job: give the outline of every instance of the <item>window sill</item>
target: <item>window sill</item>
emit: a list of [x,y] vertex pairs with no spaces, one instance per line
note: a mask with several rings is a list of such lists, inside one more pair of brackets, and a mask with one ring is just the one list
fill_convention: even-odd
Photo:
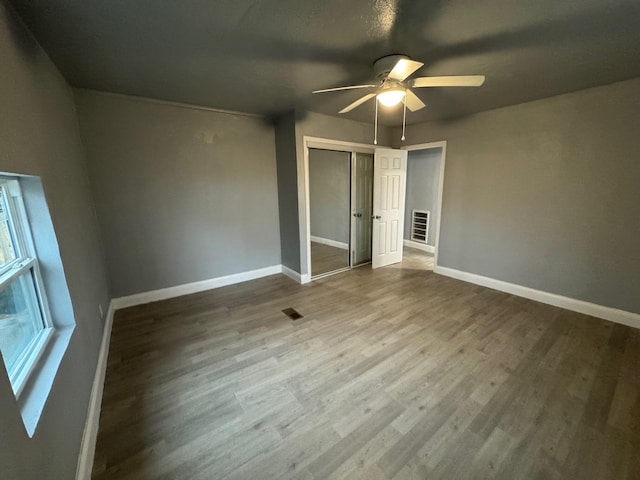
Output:
[[56,374],[70,341],[75,326],[57,328],[50,340],[18,399],[18,404],[26,431],[29,437],[33,437],[48,397]]

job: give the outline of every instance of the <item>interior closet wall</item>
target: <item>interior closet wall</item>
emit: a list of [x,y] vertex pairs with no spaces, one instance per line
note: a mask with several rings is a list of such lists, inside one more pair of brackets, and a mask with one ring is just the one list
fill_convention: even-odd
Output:
[[298,202],[296,145],[295,122],[295,112],[291,111],[279,117],[275,123],[275,146],[277,170],[277,183],[281,261],[282,265],[296,272],[300,272],[300,242]]

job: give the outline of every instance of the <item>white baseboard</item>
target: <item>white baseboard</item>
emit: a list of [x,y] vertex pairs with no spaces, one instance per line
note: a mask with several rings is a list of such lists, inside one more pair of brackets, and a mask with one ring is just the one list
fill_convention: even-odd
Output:
[[430,253],[434,253],[435,252],[435,248],[436,247],[425,244],[417,242],[410,240],[404,239],[403,241],[403,245],[407,247],[413,248]]
[[91,392],[89,404],[77,467],[76,474],[76,480],[90,480],[92,471],[98,430],[102,398],[108,355],[114,312],[115,310],[113,301],[111,301],[107,312],[99,354]]
[[115,310],[129,307],[204,291],[255,279],[284,272],[281,265],[272,266],[245,272],[215,278],[161,289],[112,299]]
[[348,243],[340,242],[335,240],[314,236],[310,236],[310,241],[338,248],[345,250],[349,249]]
[[300,283],[307,283],[309,279],[305,282],[305,276],[281,265],[274,266],[183,285],[112,299],[107,312],[97,366],[92,387],[88,410],[76,472],[76,480],[90,480],[92,471],[98,430],[103,390],[114,314],[115,310],[128,307],[212,289],[280,273],[287,275]]
[[640,314],[617,309],[588,302],[506,282],[483,276],[446,267],[436,266],[433,272],[443,275],[490,288],[558,307],[596,317],[640,329]]
[[283,265],[282,265],[281,269],[283,274],[292,279],[298,283],[302,283],[302,278],[301,274]]
[[292,279],[301,284],[305,284],[310,282],[310,274],[301,274],[283,265],[282,268],[282,273]]

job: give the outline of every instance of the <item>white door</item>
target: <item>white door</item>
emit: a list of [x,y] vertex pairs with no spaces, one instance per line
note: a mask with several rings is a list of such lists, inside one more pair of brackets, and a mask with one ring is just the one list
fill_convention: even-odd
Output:
[[373,221],[372,246],[372,268],[377,268],[402,261],[406,180],[407,150],[376,149],[374,157]]

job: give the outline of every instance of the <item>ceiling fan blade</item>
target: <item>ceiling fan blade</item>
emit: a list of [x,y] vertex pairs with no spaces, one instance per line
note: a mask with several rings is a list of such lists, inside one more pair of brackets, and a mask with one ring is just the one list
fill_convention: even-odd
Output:
[[410,111],[414,112],[423,108],[426,106],[422,100],[410,90],[406,88],[406,93],[404,101],[407,107]]
[[367,101],[372,98],[375,97],[375,93],[371,93],[362,97],[341,110],[339,112],[340,114],[349,112],[350,111]]
[[465,76],[445,76],[423,77],[416,78],[410,81],[410,86],[417,87],[476,87],[481,86],[485,80],[485,75],[467,75]]
[[366,88],[373,88],[377,86],[373,84],[364,84],[362,85],[356,85],[339,87],[326,89],[317,90],[312,92],[313,94],[320,93],[339,91],[355,89]]
[[402,81],[404,80],[424,65],[422,62],[418,62],[413,60],[403,58],[399,60],[388,75],[387,79],[388,78],[398,81]]

